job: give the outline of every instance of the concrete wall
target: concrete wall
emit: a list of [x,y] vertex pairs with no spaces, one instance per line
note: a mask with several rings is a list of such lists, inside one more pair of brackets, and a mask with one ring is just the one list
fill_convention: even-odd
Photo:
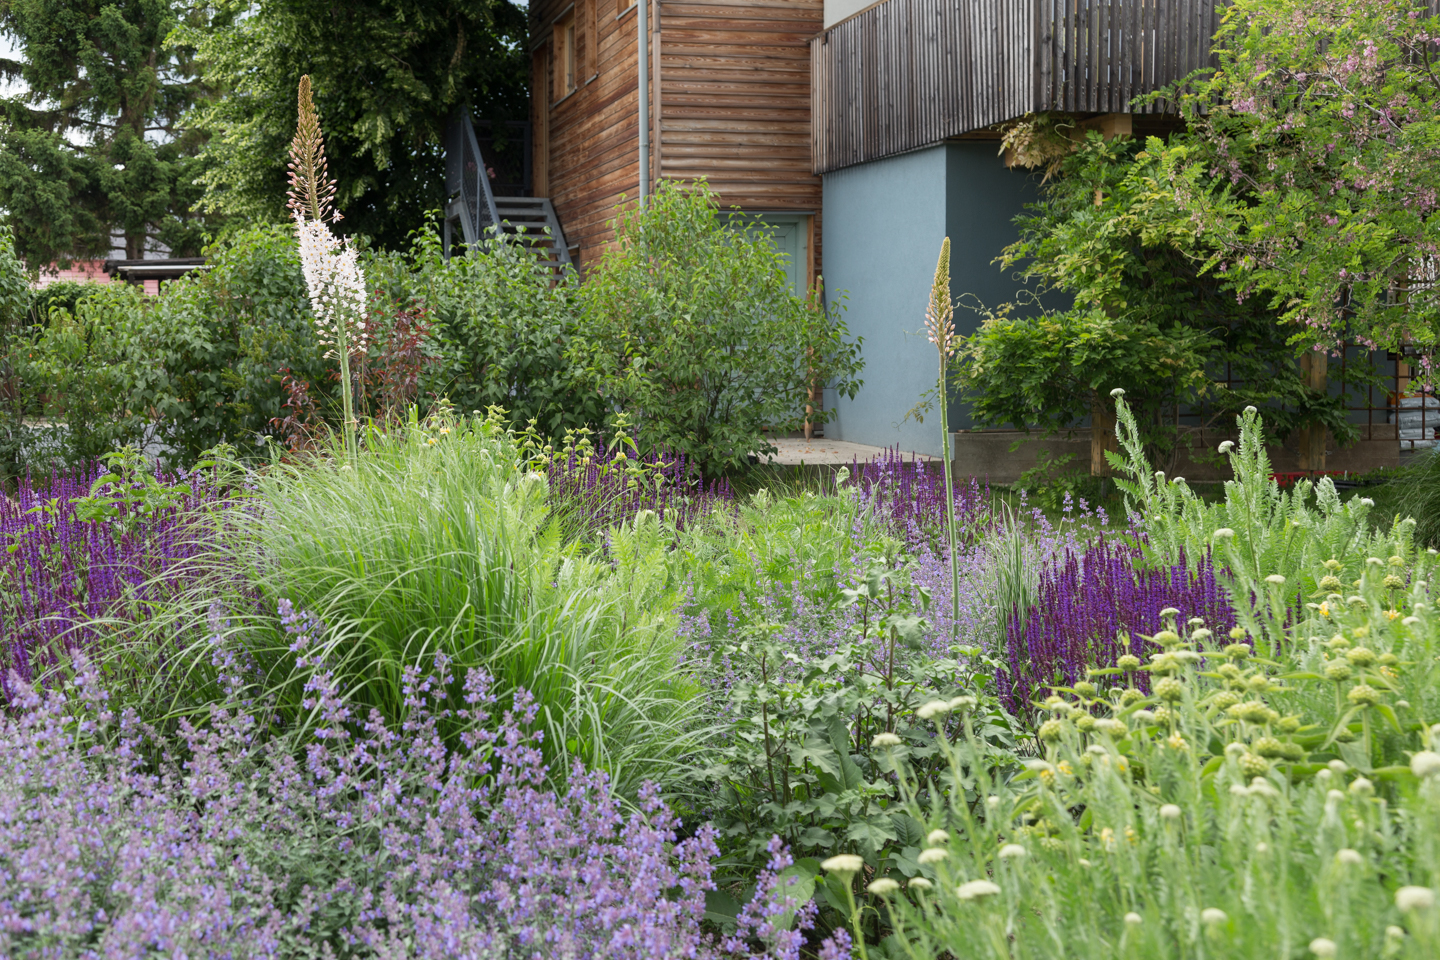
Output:
[[852,336],[864,337],[864,386],[854,401],[826,396],[825,403],[839,415],[825,427],[826,437],[938,455],[942,445],[937,417],[927,417],[927,423],[900,422],[937,375],[937,356],[923,333],[925,309],[939,247],[946,230],[947,147],[940,146],[839,171],[824,176],[824,277],[827,297],[833,301],[842,292],[848,295],[844,317]]
[[835,24],[875,4],[878,0],[824,0],[824,27],[828,29]]
[[[942,453],[937,410],[931,410],[923,424],[903,418],[935,383],[938,357],[924,335],[924,312],[942,238],[951,236],[952,298],[994,306],[1013,298],[1019,284],[991,261],[1017,236],[1012,219],[1035,197],[1037,178],[1029,172],[1005,169],[993,141],[958,141],[842,170],[824,176],[824,275],[828,297],[834,299],[841,291],[849,295],[845,319],[852,335],[864,337],[864,386],[853,402],[827,395],[825,404],[839,414],[826,428],[826,437],[935,455]],[[979,326],[980,315],[962,307],[956,311],[956,329],[964,336]],[[970,421],[957,404],[951,408],[951,427],[964,428]]]

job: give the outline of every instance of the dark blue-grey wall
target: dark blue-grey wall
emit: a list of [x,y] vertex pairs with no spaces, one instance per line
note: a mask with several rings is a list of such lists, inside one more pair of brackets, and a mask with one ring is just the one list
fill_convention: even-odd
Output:
[[[924,335],[924,312],[942,238],[951,236],[952,297],[959,301],[966,293],[992,307],[1013,298],[1019,284],[992,261],[1017,236],[1012,220],[1035,197],[1038,177],[1026,171],[1006,169],[992,141],[956,141],[912,153],[841,170],[824,176],[823,269],[827,293],[832,299],[842,292],[849,296],[845,318],[852,335],[864,337],[865,385],[853,401],[827,395],[825,403],[839,415],[826,429],[826,437],[938,455],[941,448],[938,414],[932,410],[923,424],[905,417],[937,379],[937,356]],[[956,311],[956,326],[963,335],[978,327],[979,315],[963,308]],[[969,424],[962,410],[952,406],[952,427]]]

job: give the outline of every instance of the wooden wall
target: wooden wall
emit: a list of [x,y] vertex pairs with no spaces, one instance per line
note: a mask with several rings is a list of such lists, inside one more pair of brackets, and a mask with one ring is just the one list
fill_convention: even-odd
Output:
[[[823,0],[648,0],[651,37],[651,178],[693,180],[704,176],[726,204],[752,212],[819,214],[822,186],[810,163],[810,40],[822,30]],[[633,202],[638,190],[638,17],[634,6],[617,16],[618,0],[535,0],[531,6],[535,194],[552,198],[569,242],[576,245],[582,271],[613,238],[609,223],[622,196]],[[551,25],[568,15],[576,18],[578,88],[557,103],[551,99],[557,46]],[[818,230],[812,221],[812,255],[818,269]]]
[[[831,27],[813,42],[814,170],[824,172],[904,152],[1037,111],[1128,112],[1133,97],[1165,87],[1210,62],[1209,42],[1218,28],[1221,0],[887,0]],[[1151,104],[1144,111],[1163,111],[1165,104]]]

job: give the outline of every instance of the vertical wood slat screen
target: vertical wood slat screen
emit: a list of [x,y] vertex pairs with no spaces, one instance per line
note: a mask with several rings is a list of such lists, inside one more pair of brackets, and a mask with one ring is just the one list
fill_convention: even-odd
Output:
[[[1125,112],[1136,97],[1167,86],[1210,62],[1209,44],[1219,25],[1221,0],[887,0],[825,31],[812,42],[812,130],[814,170],[820,173],[892,155],[1038,111]],[[1138,112],[1165,112],[1172,106],[1164,102],[1144,105]]]

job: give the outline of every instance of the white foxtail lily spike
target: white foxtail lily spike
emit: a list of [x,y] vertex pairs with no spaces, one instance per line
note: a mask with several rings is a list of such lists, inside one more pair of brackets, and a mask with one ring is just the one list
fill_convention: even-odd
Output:
[[336,184],[329,176],[321,131],[312,95],[309,75],[301,77],[298,90],[297,131],[290,148],[288,206],[296,224],[302,271],[322,344],[331,348],[326,356],[339,357],[347,452],[353,458],[357,425],[353,408],[350,362],[352,352],[365,350],[368,342],[365,322],[366,288],[355,250],[331,232],[330,225],[341,217],[332,207]]
[[939,373],[937,389],[941,430],[941,453],[946,501],[946,514],[952,597],[952,617],[951,638],[956,644],[959,640],[960,604],[958,538],[955,514],[953,480],[953,443],[948,423],[948,362],[956,350],[957,342],[953,320],[953,304],[950,294],[950,240],[948,236],[943,239],[925,315],[926,332],[931,343],[937,346],[939,357]]

